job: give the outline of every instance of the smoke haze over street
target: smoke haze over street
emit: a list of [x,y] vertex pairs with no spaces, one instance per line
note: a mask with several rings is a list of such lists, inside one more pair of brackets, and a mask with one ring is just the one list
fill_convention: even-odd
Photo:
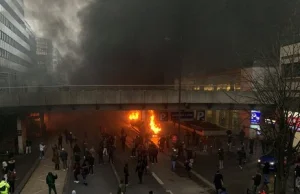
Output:
[[178,76],[181,64],[183,73],[198,72],[204,74],[217,70],[221,71],[233,67],[242,66],[241,62],[250,61],[254,59],[258,52],[269,50],[291,21],[298,17],[296,11],[299,5],[297,0],[267,0],[261,1],[219,0],[206,2],[174,0],[161,1],[131,0],[126,1],[116,0],[109,1],[105,0],[82,1],[76,0],[45,0],[39,1],[27,0],[28,7],[35,11],[31,12],[32,22],[37,32],[46,37],[52,38],[56,44],[61,48],[64,55],[63,69],[72,73],[72,83],[79,84],[159,84]]

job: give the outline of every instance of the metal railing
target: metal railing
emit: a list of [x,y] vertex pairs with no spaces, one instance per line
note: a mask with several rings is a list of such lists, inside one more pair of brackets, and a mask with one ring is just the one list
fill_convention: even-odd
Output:
[[[6,87],[0,87],[0,93],[10,93],[33,92],[38,92],[71,91],[95,91],[118,90],[177,90],[178,92],[179,86],[177,85],[54,85],[52,86],[28,86]],[[233,87],[229,89],[228,88],[224,89],[222,89],[218,88],[218,85],[183,85],[181,87],[182,92],[183,91],[236,91],[240,91],[240,89],[236,89]]]

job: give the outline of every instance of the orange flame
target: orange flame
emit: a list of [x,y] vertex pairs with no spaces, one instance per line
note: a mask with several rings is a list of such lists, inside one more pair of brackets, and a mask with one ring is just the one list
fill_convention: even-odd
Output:
[[138,111],[133,111],[135,112],[131,112],[129,115],[129,120],[138,120],[140,116],[140,115]]
[[150,120],[149,124],[150,128],[154,133],[155,134],[159,133],[161,130],[161,129],[155,122],[155,116],[153,110],[148,111],[150,112],[151,116],[150,115]]

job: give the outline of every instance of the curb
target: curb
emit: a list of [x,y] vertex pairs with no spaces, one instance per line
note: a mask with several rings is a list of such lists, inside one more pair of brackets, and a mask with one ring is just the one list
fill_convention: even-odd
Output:
[[72,167],[72,162],[70,162],[74,159],[71,158],[67,164],[69,168],[68,169],[65,179],[63,189],[63,194],[67,194],[69,190],[69,183],[71,179],[72,170],[71,165]]
[[112,169],[119,184],[120,184],[120,179],[121,181],[119,174],[118,174],[114,165],[114,163],[113,165],[110,161],[110,165]]

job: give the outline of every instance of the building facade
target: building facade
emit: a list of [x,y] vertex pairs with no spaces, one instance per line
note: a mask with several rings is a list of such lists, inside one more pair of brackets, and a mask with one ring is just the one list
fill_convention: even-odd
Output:
[[0,3],[0,76],[1,78],[5,77],[6,81],[0,83],[1,87],[26,84],[23,79],[23,74],[27,72],[35,66],[35,61],[33,53],[35,47],[31,44],[31,40],[34,35],[29,33],[28,26],[25,21],[24,16],[24,5],[23,0],[1,0]]

